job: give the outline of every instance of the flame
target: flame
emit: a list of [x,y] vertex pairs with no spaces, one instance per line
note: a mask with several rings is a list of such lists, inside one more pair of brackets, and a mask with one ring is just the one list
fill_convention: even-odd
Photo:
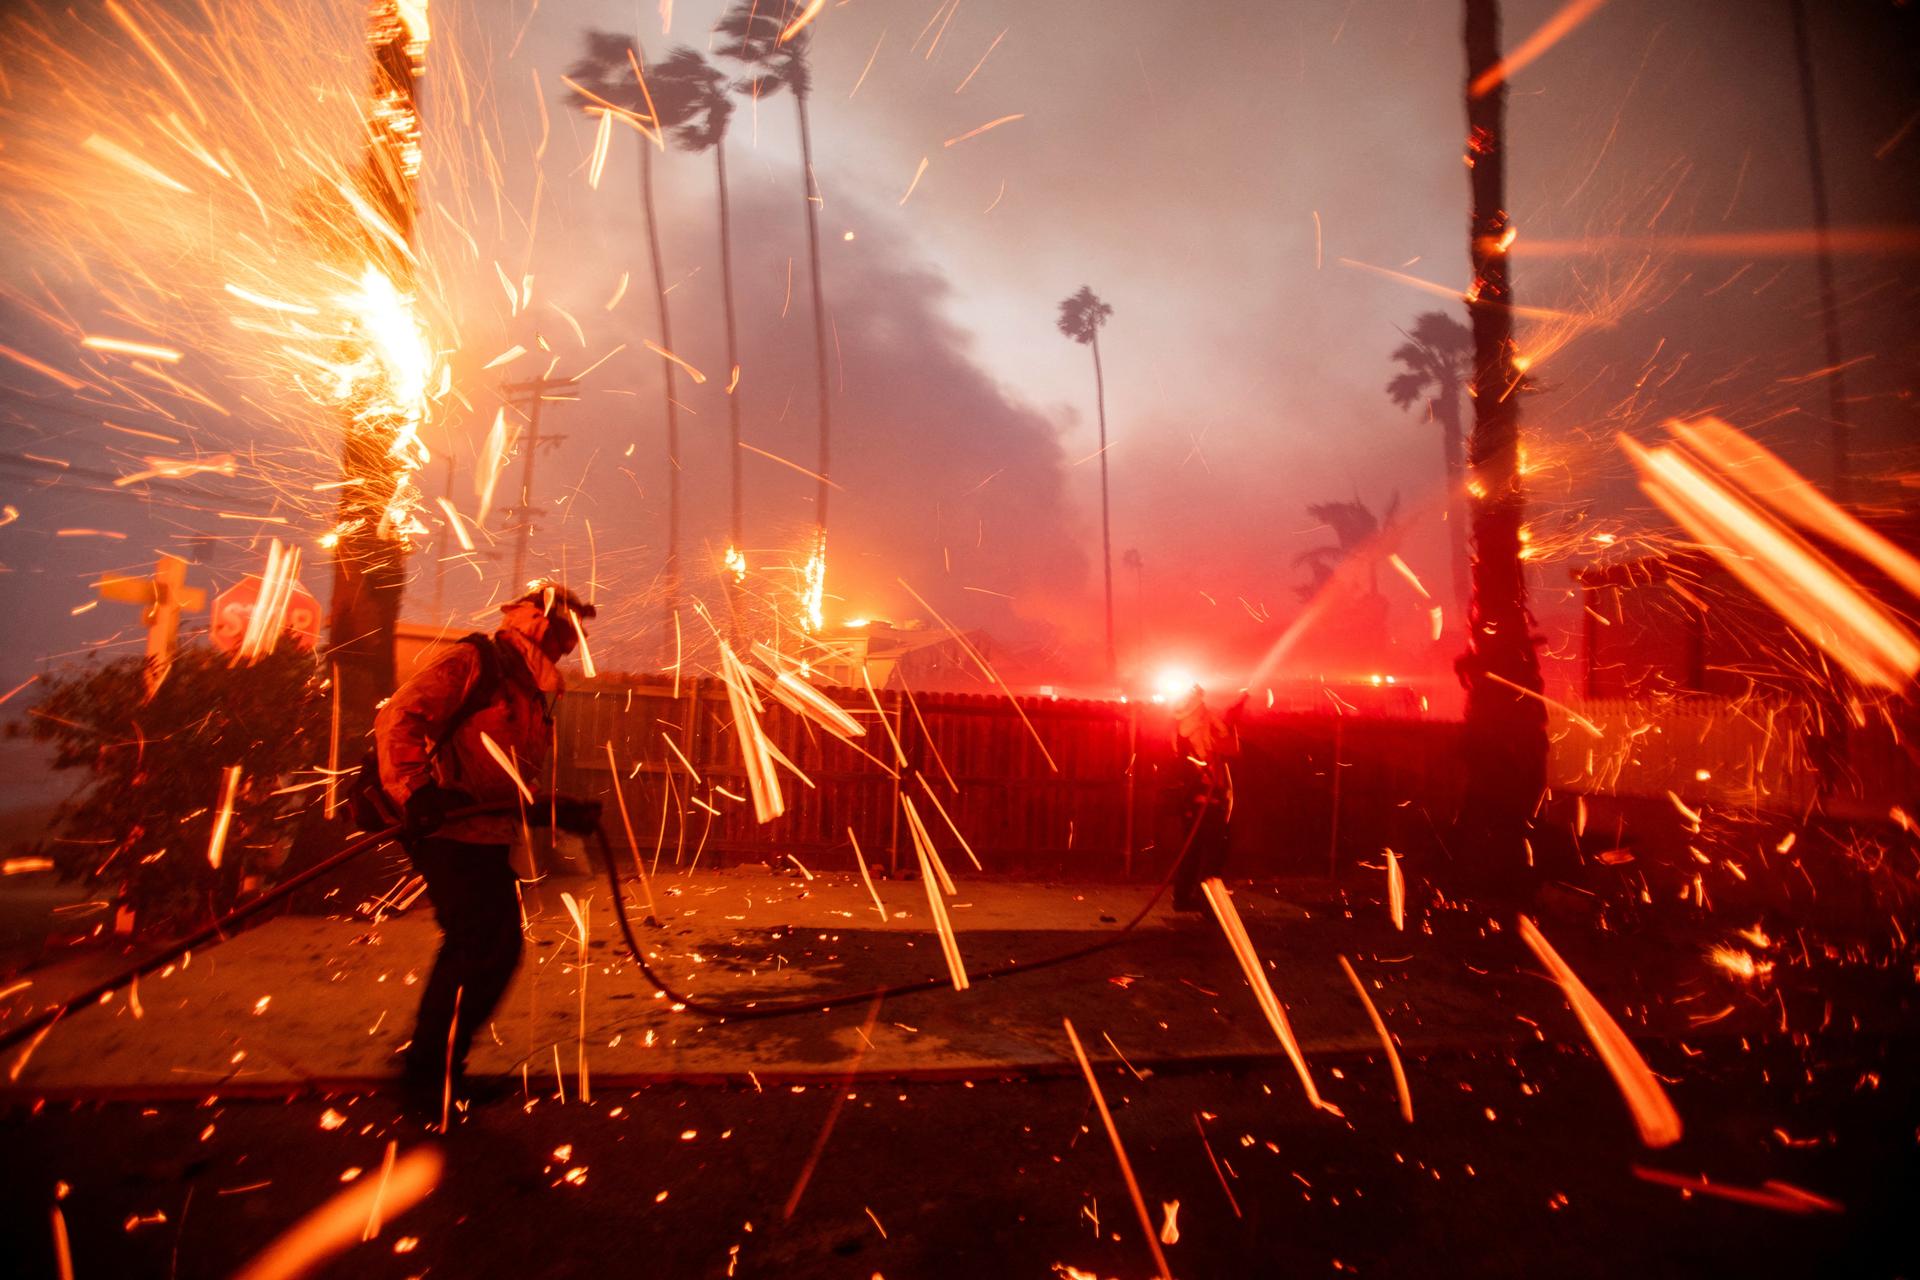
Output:
[[808,634],[817,634],[823,629],[823,610],[826,574],[826,550],[825,535],[823,530],[817,535],[815,549],[805,568],[802,593],[803,627]]
[[[269,406],[275,429],[248,454],[248,477],[270,487],[276,500],[313,496],[315,461],[338,458],[344,425],[351,482],[338,513],[304,497],[323,546],[358,546],[351,532],[401,545],[423,530],[410,478],[428,458],[419,431],[452,385],[446,360],[444,283],[412,243],[411,185],[421,171],[421,129],[411,84],[423,71],[429,29],[425,0],[374,0],[363,27],[348,10],[302,3],[191,8],[108,1],[99,24],[80,21],[57,41],[18,25],[0,34],[13,92],[0,109],[9,139],[8,253],[45,266],[67,296],[31,312],[72,341],[70,390],[98,388],[102,404],[134,413],[168,413],[171,399],[235,417],[241,410],[222,401],[243,388],[251,404]],[[113,319],[166,337],[102,336],[62,317],[99,313],[104,306]],[[57,100],[58,113],[24,106]],[[377,71],[367,88],[369,51]]]

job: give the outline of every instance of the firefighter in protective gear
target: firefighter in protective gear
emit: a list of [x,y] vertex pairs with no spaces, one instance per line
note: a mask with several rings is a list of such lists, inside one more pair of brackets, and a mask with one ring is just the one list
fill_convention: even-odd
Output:
[[1230,758],[1239,753],[1238,723],[1246,702],[1245,694],[1222,716],[1207,706],[1204,690],[1197,684],[1173,706],[1174,789],[1184,829],[1192,832],[1186,855],[1175,878],[1174,910],[1200,913],[1206,909],[1199,884],[1222,873],[1228,856],[1233,799]]
[[[492,635],[476,634],[447,648],[401,686],[376,715],[375,736],[381,787],[405,815],[402,842],[416,871],[423,877],[443,938],[422,998],[402,1069],[403,1092],[414,1101],[438,1105],[448,1084],[462,1096],[465,1060],[476,1030],[487,1022],[517,969],[523,946],[518,890],[508,851],[522,820],[515,810],[521,789],[499,758],[508,759],[521,780],[538,779],[552,735],[554,701],[565,686],[557,664],[578,646],[596,610],[561,585],[542,582],[502,607],[502,623]],[[561,828],[585,833],[598,827],[598,802],[569,800],[554,805]],[[500,813],[454,817],[457,810],[484,805],[510,806]]]

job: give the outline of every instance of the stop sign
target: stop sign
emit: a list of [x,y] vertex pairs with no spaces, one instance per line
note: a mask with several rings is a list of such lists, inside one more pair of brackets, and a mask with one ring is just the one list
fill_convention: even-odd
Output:
[[[261,594],[262,578],[250,575],[215,598],[211,611],[210,638],[215,647],[225,652],[235,652],[245,636]],[[291,585],[283,625],[303,648],[311,650],[317,645],[321,616],[321,606],[317,599],[296,581]]]

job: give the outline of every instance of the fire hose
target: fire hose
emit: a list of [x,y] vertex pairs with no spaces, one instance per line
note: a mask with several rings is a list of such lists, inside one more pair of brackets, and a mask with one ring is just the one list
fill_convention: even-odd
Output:
[[[397,825],[357,836],[335,853],[200,928],[0,1034],[0,1052],[30,1037],[45,1033],[70,1012],[90,1004],[204,944],[225,942],[236,926],[362,854],[400,838],[403,825]],[[853,1001],[882,999],[942,987],[949,978],[928,978],[877,988],[851,990],[834,995],[733,1006],[706,1002],[676,990],[649,964],[626,909],[624,891],[605,830],[594,828],[624,941],[634,962],[648,982],[672,1002],[699,1013],[731,1020],[760,1020],[822,1011]],[[968,974],[971,981],[981,981],[1058,966],[1115,947],[1141,923],[1163,895],[1189,853],[1205,812],[1205,800],[1177,855],[1146,905],[1113,935],[1067,951],[1023,963],[1012,961]],[[517,804],[469,806],[449,813],[447,821],[517,811]]]

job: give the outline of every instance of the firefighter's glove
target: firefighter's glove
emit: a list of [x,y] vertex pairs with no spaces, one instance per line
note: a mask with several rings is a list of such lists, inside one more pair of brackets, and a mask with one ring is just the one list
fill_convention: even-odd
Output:
[[409,797],[404,808],[404,828],[407,835],[417,838],[430,835],[443,826],[454,811],[475,804],[474,798],[462,791],[430,783],[416,789]]
[[553,803],[553,813],[554,825],[563,832],[575,835],[588,835],[599,830],[603,807],[601,801],[567,796],[558,796]]

